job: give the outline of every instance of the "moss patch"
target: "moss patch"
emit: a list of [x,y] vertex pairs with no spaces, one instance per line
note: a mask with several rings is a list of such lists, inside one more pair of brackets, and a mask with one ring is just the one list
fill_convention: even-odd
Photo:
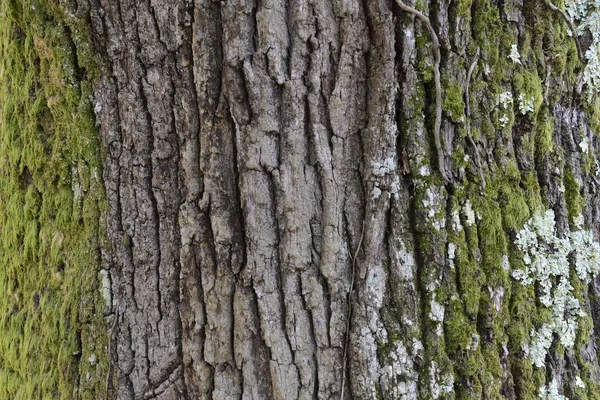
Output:
[[445,83],[443,86],[443,110],[450,119],[456,123],[464,122],[465,112],[465,104],[463,100],[463,93],[461,85],[454,79],[445,79]]
[[92,69],[91,47],[84,23],[67,17],[68,13],[53,2],[37,1],[33,4],[16,1],[0,0],[0,172],[0,225],[2,229],[0,244],[0,292],[7,294],[0,297],[0,399],[70,398],[103,399],[107,366],[105,349],[107,341],[102,316],[103,306],[97,291],[99,216],[104,205],[99,146],[90,102]]

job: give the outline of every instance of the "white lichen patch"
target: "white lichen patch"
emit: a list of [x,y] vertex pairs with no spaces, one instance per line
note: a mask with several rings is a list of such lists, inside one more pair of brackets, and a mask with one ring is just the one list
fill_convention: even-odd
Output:
[[454,261],[456,257],[456,251],[457,249],[455,244],[453,243],[449,243],[448,246],[448,257],[449,263],[452,268],[454,268]]
[[475,214],[473,209],[469,200],[466,200],[462,208],[462,211],[465,218],[465,222],[468,227],[469,227],[475,224]]
[[[598,48],[600,47],[600,43],[596,42],[587,50],[585,56],[587,63],[585,68],[583,77],[584,81],[588,88],[588,95],[590,98],[595,94],[597,94],[600,90],[600,63],[599,54]],[[597,16],[600,18],[600,15]]]
[[103,297],[105,301],[106,306],[109,310],[112,306],[112,295],[111,284],[108,270],[104,269],[100,269],[101,283],[101,292]]
[[428,165],[424,165],[419,168],[419,172],[420,176],[425,177],[426,177],[430,176],[431,172],[430,168]]
[[509,108],[509,106],[513,104],[513,97],[511,91],[507,91],[500,94],[498,104],[502,107],[500,108],[505,109],[505,110]]
[[371,192],[371,200],[375,200],[377,199],[381,196],[382,192],[380,188],[376,186],[374,186],[372,191]]
[[533,113],[534,111],[534,101],[533,97],[527,97],[522,94],[520,94],[518,99],[519,103],[519,110],[522,115],[526,115],[529,112]]
[[439,303],[435,300],[435,293],[430,303],[430,308],[429,317],[432,321],[439,322],[443,322],[445,313],[445,309],[444,306]]
[[380,372],[382,388],[385,394],[391,398],[397,398],[407,400],[416,400],[418,397],[418,376],[413,359],[404,345],[402,341],[397,341],[392,344],[388,357],[388,362],[381,368]]
[[378,177],[382,177],[396,170],[396,159],[393,157],[389,157],[379,162],[372,162],[372,174]]
[[520,54],[518,50],[518,46],[515,44],[514,43],[511,47],[511,51],[508,57],[509,58],[510,58],[513,63],[518,64],[522,64],[520,58]]
[[553,379],[549,385],[544,385],[539,388],[539,398],[542,400],[568,400],[568,398],[560,394],[558,390],[558,384],[556,380],[557,379]]
[[[578,326],[578,318],[584,314],[569,282],[571,263],[580,279],[587,283],[598,274],[600,267],[600,244],[594,238],[592,233],[583,229],[583,216],[574,220],[575,229],[565,233],[564,237],[559,237],[556,230],[554,210],[548,210],[543,214],[535,214],[517,235],[516,244],[523,253],[525,269],[513,271],[512,276],[524,285],[532,285],[537,283],[541,291],[539,301],[551,311],[551,320],[532,332],[528,355],[534,365],[544,369],[546,356],[556,334],[564,348],[573,348]],[[553,390],[551,385],[544,389],[545,396]]]
[[[513,103],[513,96],[511,91],[507,91],[500,94],[498,100],[498,104],[500,108],[506,111],[512,107]],[[503,113],[499,120],[501,127],[505,127],[509,123],[510,119],[506,113]]]
[[529,347],[529,356],[532,362],[536,367],[541,368],[545,366],[545,358],[548,350],[552,343],[553,338],[554,328],[551,324],[544,324],[541,328],[536,331],[531,331],[532,339],[531,343]]
[[430,378],[429,387],[431,396],[433,399],[437,399],[445,395],[453,392],[454,384],[454,378],[452,374],[445,374],[441,377],[439,376],[440,372],[436,362],[434,360],[430,367]]
[[592,101],[592,98],[600,92],[600,60],[599,56],[600,42],[600,2],[597,0],[565,0],[565,7],[572,21],[578,22],[576,36],[584,36],[588,30],[591,34],[592,42],[585,54],[586,65],[584,69],[583,77],[583,81],[587,88],[588,100]]
[[446,223],[443,207],[443,196],[442,192],[443,188],[438,187],[434,186],[429,186],[426,190],[422,200],[421,201],[425,209],[427,209],[427,218],[429,222],[437,231],[445,227]]
[[454,260],[456,255],[456,245],[453,243],[449,243],[448,248],[448,257],[450,260]]
[[583,229],[584,218],[580,215],[575,219],[574,223],[577,230],[571,233],[571,236],[575,253],[575,268],[578,275],[582,281],[586,284],[590,282],[592,278],[596,277],[600,269],[600,243],[596,241],[592,233]]
[[584,137],[580,143],[579,142],[579,146],[581,150],[584,154],[587,154],[589,151],[589,142],[587,138],[588,137]]
[[414,278],[415,259],[414,258],[413,253],[408,251],[407,248],[401,239],[399,237],[398,242],[397,250],[395,253],[395,259],[399,266],[399,271],[400,275],[404,280],[408,282],[412,282]]
[[427,209],[428,209],[428,217],[431,218],[435,216],[436,211],[434,207],[433,207],[436,203],[436,199],[434,191],[430,188],[427,188],[426,192],[426,196],[422,201],[423,206]]
[[462,231],[463,228],[460,220],[459,211],[456,209],[452,211],[451,218],[452,230],[458,233],[458,232]]

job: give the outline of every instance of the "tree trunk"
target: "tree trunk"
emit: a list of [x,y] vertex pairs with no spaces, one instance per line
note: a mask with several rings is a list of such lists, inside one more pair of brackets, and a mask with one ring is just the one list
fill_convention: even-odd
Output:
[[[582,309],[573,346],[566,345],[555,331],[541,367],[532,361],[535,335],[553,316],[541,299],[544,282],[525,285],[513,271],[528,268],[519,234],[531,217],[552,209],[560,238],[577,230],[579,214],[598,239],[600,212],[597,124],[600,107],[596,96],[589,100],[581,77],[586,63],[578,58],[577,41],[561,14],[542,0],[444,0],[416,1],[376,0],[143,0],[80,0],[66,8],[88,22],[99,67],[93,102],[104,158],[103,175],[108,206],[102,218],[108,241],[102,249],[111,375],[107,397],[121,399],[531,399],[561,393],[571,399],[600,397],[600,372],[596,350],[600,320],[599,281],[580,279],[571,258],[570,283]],[[582,36],[583,51],[595,45]]]

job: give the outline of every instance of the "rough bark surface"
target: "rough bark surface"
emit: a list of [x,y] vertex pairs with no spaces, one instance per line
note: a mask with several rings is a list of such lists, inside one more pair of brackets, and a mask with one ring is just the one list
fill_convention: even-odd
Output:
[[[416,4],[429,19],[440,41],[443,106],[441,137],[444,167],[452,182],[443,184],[434,137],[436,88],[433,79],[434,48],[426,26],[391,0],[119,0],[91,0],[88,9],[103,76],[95,92],[95,110],[105,153],[104,178],[108,201],[106,224],[110,245],[103,253],[110,274],[113,304],[109,321],[114,372],[113,391],[117,399],[258,399],[535,398],[540,385],[557,378],[561,391],[574,398],[595,398],[599,379],[594,324],[600,323],[596,284],[577,293],[591,315],[573,351],[553,347],[545,370],[532,367],[523,349],[541,318],[534,291],[523,287],[509,276],[521,258],[513,243],[516,233],[536,209],[554,208],[561,230],[569,226],[571,213],[581,212],[597,234],[600,211],[594,152],[583,154],[578,144],[584,136],[597,148],[583,97],[577,93],[578,53],[563,21],[541,1],[439,0]],[[506,90],[535,96],[535,113],[525,115],[498,106],[498,95]],[[522,65],[515,65],[508,57],[513,44],[520,48]],[[574,377],[582,375],[586,391],[575,388]]]

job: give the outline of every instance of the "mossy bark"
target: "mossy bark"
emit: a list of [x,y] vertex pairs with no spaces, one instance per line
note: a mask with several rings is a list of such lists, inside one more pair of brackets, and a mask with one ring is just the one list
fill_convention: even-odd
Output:
[[90,99],[95,68],[89,25],[84,14],[76,15],[70,5],[44,1],[34,3],[0,0],[0,228],[0,399],[106,399],[106,385],[109,368],[107,353],[108,336],[103,316],[105,307],[99,289],[101,228],[100,216],[105,206],[100,147]]
[[[92,103],[99,132],[107,206],[104,218],[107,240],[101,252],[109,292],[105,293],[110,356],[109,397],[123,399],[313,399],[368,399],[537,398],[539,388],[555,379],[565,397],[588,399],[600,397],[600,374],[596,349],[600,321],[599,282],[583,285],[573,273],[574,291],[585,309],[574,348],[564,350],[556,339],[543,368],[534,367],[527,355],[531,332],[546,322],[549,313],[539,302],[536,290],[512,279],[511,271],[523,266],[523,255],[514,244],[516,235],[532,214],[552,207],[563,234],[582,213],[589,228],[599,235],[597,104],[589,104],[579,85],[582,66],[564,20],[542,1],[446,0],[404,1],[428,17],[440,42],[441,63],[436,65],[432,38],[422,21],[390,0],[299,0],[79,1],[63,5],[78,33],[91,29],[91,41],[71,41],[79,60],[95,60]],[[436,67],[442,82],[440,145],[436,142]],[[499,104],[500,93],[512,93],[513,103]],[[515,45],[520,54],[519,63],[509,57]]]

